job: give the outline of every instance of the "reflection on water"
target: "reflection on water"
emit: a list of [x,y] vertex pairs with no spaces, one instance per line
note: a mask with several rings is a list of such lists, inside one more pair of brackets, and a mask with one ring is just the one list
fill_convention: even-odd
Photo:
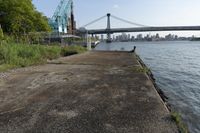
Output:
[[191,132],[194,133],[200,133],[200,42],[194,42],[187,41],[183,42],[134,42],[118,43],[114,43],[108,44],[102,43],[97,46],[96,50],[129,51],[133,49],[134,46],[137,46],[137,52],[146,64],[152,71],[157,81],[157,83],[169,98],[169,102],[177,111],[181,113],[184,119],[187,123]]

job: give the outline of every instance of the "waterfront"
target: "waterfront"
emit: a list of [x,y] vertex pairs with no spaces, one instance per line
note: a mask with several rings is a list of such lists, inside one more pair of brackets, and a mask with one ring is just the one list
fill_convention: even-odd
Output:
[[57,59],[49,61],[48,64],[33,67],[29,67],[24,70],[23,68],[12,71],[5,72],[6,77],[3,79],[0,78],[0,99],[1,103],[0,108],[0,129],[1,133],[6,133],[10,132],[21,133],[29,132],[64,133],[68,132],[73,133],[158,133],[178,133],[175,122],[169,121],[170,115],[156,91],[150,79],[142,72],[137,72],[140,65],[137,57],[125,52],[102,52],[92,51],[81,54]]
[[173,42],[168,42],[162,41],[164,42],[136,42],[116,43],[106,44],[102,43],[97,46],[96,50],[125,50],[129,51],[133,49],[133,46],[137,46],[137,53],[142,59],[145,63],[152,71],[156,79],[156,81],[159,86],[165,93],[168,98],[168,101],[177,112],[180,112],[184,120],[188,124],[189,128],[192,133],[200,133],[200,127],[199,125],[200,121],[200,64],[200,42],[196,42],[186,41],[179,42],[171,41]]

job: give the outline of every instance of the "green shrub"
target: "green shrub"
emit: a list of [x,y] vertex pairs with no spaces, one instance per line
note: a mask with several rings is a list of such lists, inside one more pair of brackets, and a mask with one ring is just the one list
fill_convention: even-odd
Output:
[[71,46],[63,47],[61,51],[61,55],[63,56],[67,56],[77,54],[82,53],[88,50],[85,50],[87,49],[81,46],[73,45]]
[[49,47],[45,47],[45,51],[43,52],[46,54],[43,54],[44,58],[51,59],[55,59],[59,57],[60,57],[61,53],[61,48],[58,46],[47,46]]
[[2,53],[1,52],[1,48],[0,50],[0,65],[4,63],[5,63],[4,57]]
[[54,59],[60,57],[61,55],[64,56],[81,53],[86,51],[86,49],[80,46],[71,46],[62,48],[59,46],[55,46],[37,45],[17,44],[12,43],[10,44],[6,44],[8,43],[0,45],[0,71],[5,70],[7,66],[7,68],[20,67],[24,67],[32,65],[42,64],[47,62],[47,59]]
[[60,56],[61,48],[57,46],[50,46],[34,45],[16,44],[5,44],[0,46],[0,63],[3,64],[8,64],[14,66],[18,66],[23,67],[31,65],[38,64],[46,63],[47,59],[52,59],[56,58]]

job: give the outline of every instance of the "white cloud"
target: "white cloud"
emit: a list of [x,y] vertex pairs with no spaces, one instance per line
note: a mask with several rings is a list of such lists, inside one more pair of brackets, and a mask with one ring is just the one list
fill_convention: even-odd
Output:
[[117,9],[118,7],[119,9],[119,5],[115,4],[114,6],[113,4],[113,8]]

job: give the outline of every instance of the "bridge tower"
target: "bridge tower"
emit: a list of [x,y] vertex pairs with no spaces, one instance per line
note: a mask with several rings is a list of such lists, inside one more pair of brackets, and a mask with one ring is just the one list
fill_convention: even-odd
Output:
[[109,12],[107,15],[107,30],[106,28],[107,34],[107,43],[111,43],[112,39],[111,41],[111,31],[110,33],[111,29],[110,18],[111,14]]

